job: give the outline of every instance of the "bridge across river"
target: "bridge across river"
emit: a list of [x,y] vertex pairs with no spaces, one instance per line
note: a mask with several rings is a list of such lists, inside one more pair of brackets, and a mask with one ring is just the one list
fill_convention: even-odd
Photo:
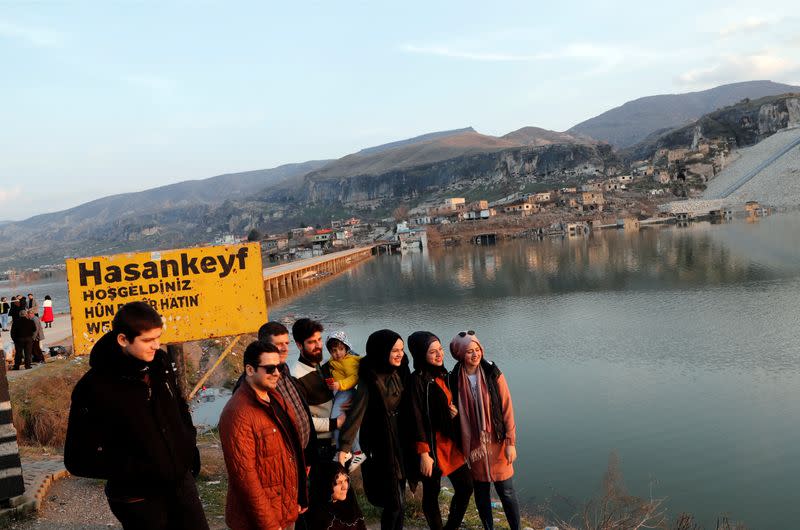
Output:
[[292,294],[311,284],[342,271],[373,256],[374,245],[371,245],[295,261],[290,263],[263,268],[264,288],[269,302],[273,302]]

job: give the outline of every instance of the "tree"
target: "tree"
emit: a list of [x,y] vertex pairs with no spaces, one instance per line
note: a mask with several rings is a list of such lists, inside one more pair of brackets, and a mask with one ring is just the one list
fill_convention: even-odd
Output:
[[251,242],[259,241],[263,238],[263,234],[258,230],[256,228],[252,228],[249,232],[247,236],[247,240]]

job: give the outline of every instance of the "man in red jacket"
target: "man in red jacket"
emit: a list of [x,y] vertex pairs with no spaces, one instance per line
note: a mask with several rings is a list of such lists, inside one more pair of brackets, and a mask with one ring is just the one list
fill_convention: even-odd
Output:
[[302,445],[296,429],[293,409],[287,406],[283,398],[276,390],[280,374],[279,367],[280,361],[279,350],[272,344],[255,341],[246,348],[244,354],[244,380],[224,408],[220,419],[219,430],[228,476],[228,489],[226,507],[226,524],[233,530],[280,530],[292,528],[299,515],[308,509],[305,464]]

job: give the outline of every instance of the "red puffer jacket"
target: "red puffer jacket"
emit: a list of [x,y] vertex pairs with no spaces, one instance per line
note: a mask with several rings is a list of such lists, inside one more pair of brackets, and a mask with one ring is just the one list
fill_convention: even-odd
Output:
[[[223,410],[220,420],[219,429],[228,476],[228,488],[225,521],[232,530],[275,530],[287,527],[298,518],[298,505],[307,506],[307,493],[305,485],[305,465],[297,434],[290,420],[286,426],[272,405],[278,403],[286,413],[285,418],[292,420],[291,407],[286,407],[281,396],[273,392],[269,392],[270,404],[260,400],[248,382],[243,382]],[[298,484],[302,484],[302,491],[298,491]]]

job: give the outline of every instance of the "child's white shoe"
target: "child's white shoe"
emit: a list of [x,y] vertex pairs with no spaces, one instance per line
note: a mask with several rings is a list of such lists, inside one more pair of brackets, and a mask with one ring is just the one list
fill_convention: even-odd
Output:
[[348,471],[352,472],[360,466],[368,457],[361,451],[354,453],[354,454],[349,466]]

